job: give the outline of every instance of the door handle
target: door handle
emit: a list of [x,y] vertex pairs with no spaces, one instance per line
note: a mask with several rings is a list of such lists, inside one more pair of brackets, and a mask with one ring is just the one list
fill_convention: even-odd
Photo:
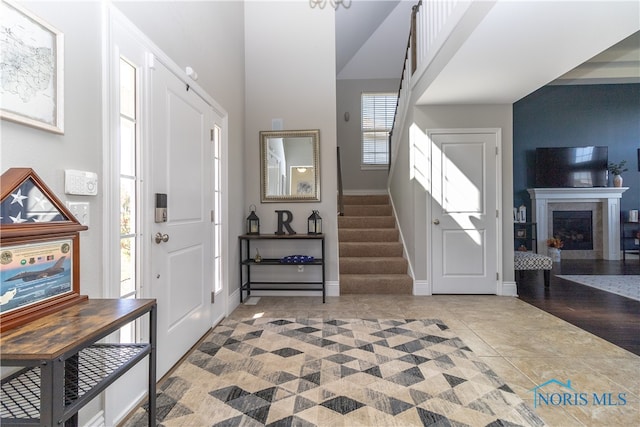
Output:
[[159,244],[162,242],[168,242],[169,238],[168,234],[163,234],[159,232],[155,235],[155,241],[158,245]]
[[432,221],[434,223],[432,224],[439,225],[440,223],[439,219],[435,219]]

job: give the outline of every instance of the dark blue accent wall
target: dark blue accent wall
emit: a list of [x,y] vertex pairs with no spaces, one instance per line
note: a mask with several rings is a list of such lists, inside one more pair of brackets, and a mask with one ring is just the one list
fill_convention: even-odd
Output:
[[605,85],[545,86],[515,103],[513,107],[514,132],[513,139],[513,165],[514,207],[524,203],[531,210],[530,199],[526,189],[534,187],[535,171],[535,148],[542,147],[584,146],[591,145],[608,146],[609,162],[618,162],[626,158],[628,171],[623,173],[623,187],[630,187],[623,195],[621,202],[621,210],[640,209],[640,178],[638,152],[640,148],[640,84]]

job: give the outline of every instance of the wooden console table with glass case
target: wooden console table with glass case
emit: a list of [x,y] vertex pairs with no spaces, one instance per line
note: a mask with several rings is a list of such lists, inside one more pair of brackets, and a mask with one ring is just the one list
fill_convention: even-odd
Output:
[[[156,407],[156,301],[152,299],[90,299],[3,332],[0,338],[1,366],[22,368],[2,380],[1,409],[1,425],[77,426],[77,412],[133,366],[148,356],[149,360],[148,379],[148,420],[150,426],[155,425]],[[148,313],[148,343],[108,344],[98,343],[101,339]]]

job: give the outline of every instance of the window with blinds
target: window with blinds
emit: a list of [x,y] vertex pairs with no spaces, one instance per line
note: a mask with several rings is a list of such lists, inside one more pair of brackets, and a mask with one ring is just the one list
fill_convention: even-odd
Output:
[[386,168],[389,162],[389,142],[388,144],[389,133],[392,127],[397,101],[397,93],[362,93],[361,99],[362,125],[362,157],[361,164],[363,169],[368,169]]

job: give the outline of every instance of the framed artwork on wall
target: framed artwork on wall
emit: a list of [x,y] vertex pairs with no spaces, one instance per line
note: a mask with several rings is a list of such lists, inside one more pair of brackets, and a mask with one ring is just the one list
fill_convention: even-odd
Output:
[[0,311],[3,315],[26,307],[69,294],[76,290],[73,274],[74,268],[74,249],[76,241],[72,234],[67,237],[3,245],[0,254]]
[[60,31],[15,3],[7,0],[0,0],[0,41],[2,48],[0,74],[0,118],[61,134],[64,134],[64,36]]

